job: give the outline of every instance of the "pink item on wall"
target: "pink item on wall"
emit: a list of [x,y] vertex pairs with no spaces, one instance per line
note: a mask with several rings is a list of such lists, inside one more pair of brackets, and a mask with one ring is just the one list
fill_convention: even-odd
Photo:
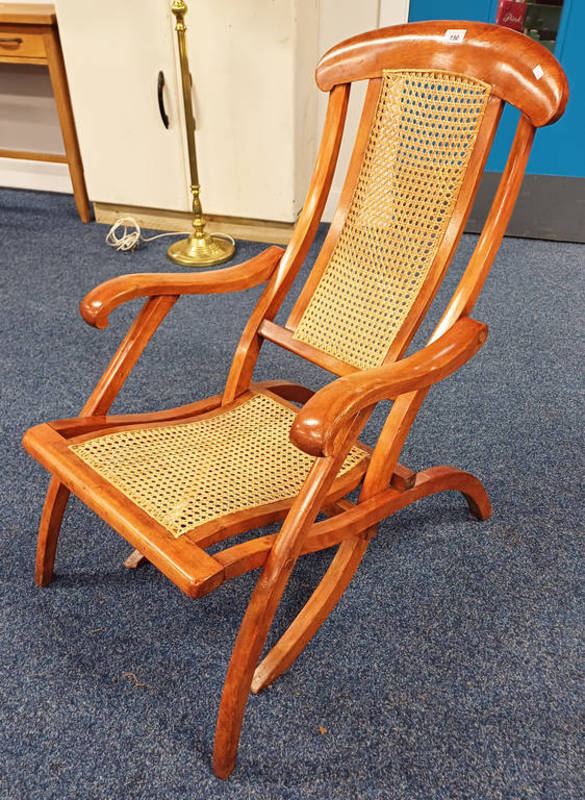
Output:
[[526,13],[526,5],[524,1],[514,0],[499,0],[496,19],[496,23],[519,31],[523,30],[524,21]]

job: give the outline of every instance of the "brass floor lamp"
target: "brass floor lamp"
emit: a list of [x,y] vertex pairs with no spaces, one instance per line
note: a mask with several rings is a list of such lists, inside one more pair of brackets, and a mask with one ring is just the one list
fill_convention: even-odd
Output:
[[186,29],[184,18],[188,9],[183,0],[174,0],[171,9],[176,19],[176,31],[180,58],[182,90],[186,127],[192,199],[193,220],[192,225],[193,231],[187,239],[183,239],[170,246],[167,253],[170,260],[180,265],[190,267],[204,267],[219,264],[229,260],[234,255],[235,245],[232,238],[219,234],[210,234],[205,231],[205,225],[200,198],[200,189],[195,142],[195,123],[192,98],[192,84],[187,54],[185,33]]

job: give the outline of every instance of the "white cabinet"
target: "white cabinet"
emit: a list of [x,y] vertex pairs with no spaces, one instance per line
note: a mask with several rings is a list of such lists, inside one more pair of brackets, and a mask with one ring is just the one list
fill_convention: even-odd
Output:
[[313,77],[318,51],[318,0],[193,0],[187,18],[187,32],[190,62],[194,82],[198,128],[197,142],[204,209],[209,213],[288,222],[295,219],[303,203],[316,150],[317,118],[317,93]]
[[[292,222],[302,205],[316,148],[317,95],[312,76],[318,53],[318,0],[192,0],[186,17],[188,46],[197,124],[197,149],[204,210],[211,214]],[[57,0],[56,7],[90,200],[94,201],[178,210],[189,210],[188,172],[173,15],[168,0]],[[157,103],[157,75],[163,69],[166,81],[165,100],[171,124],[167,131],[162,124]]]
[[[176,64],[169,6],[164,0],[57,0],[56,10],[89,196],[92,201],[186,210],[189,206],[185,165],[184,138],[176,76]],[[157,105],[157,78],[159,70],[163,70],[168,82],[165,98],[171,123],[168,130],[163,126]]]

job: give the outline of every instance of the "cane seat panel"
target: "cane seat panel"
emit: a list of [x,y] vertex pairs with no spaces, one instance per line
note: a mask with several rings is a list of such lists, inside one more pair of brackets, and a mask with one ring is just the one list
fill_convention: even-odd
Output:
[[359,175],[346,219],[328,265],[297,326],[294,337],[358,368],[379,367],[412,306],[425,280],[449,222],[462,185],[490,93],[490,87],[478,80],[446,72],[388,71],[383,73],[379,99]]
[[[289,441],[289,431],[295,416],[294,409],[265,394],[257,394],[245,402],[213,415],[187,423],[140,427],[90,438],[70,445],[70,450],[102,477],[176,537],[211,521],[239,511],[291,498],[297,495],[315,459],[298,449]],[[348,455],[339,474],[345,473],[369,455],[365,449],[355,446]]]

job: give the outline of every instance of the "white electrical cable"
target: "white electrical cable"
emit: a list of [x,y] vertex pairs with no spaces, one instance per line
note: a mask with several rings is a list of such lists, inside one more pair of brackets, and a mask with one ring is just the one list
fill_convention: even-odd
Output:
[[[111,227],[106,236],[106,243],[111,247],[115,247],[118,252],[125,252],[137,250],[140,246],[142,242],[152,242],[156,239],[160,239],[164,236],[188,236],[192,231],[174,231],[167,233],[157,233],[156,236],[143,236],[140,226],[134,217],[120,217]],[[219,239],[225,239],[235,245],[234,239],[226,233],[214,233],[213,236]],[[118,229],[122,229],[121,235],[118,237]]]
[[[118,251],[134,251],[143,243],[149,242],[159,238],[167,236],[188,235],[189,231],[164,233],[149,237],[144,237],[139,224],[135,218],[129,216],[118,219],[110,229],[106,236],[105,240],[108,245],[113,247]],[[122,232],[118,236],[118,231]]]
[[[115,247],[117,251],[132,251],[137,250],[141,243],[146,243],[165,236],[189,235],[192,231],[172,232],[163,233],[150,237],[144,237],[139,224],[134,217],[129,216],[118,219],[110,229],[105,238],[106,243],[110,246]],[[214,237],[225,239],[235,245],[234,239],[227,234],[214,233]],[[121,228],[121,236],[116,235]]]

